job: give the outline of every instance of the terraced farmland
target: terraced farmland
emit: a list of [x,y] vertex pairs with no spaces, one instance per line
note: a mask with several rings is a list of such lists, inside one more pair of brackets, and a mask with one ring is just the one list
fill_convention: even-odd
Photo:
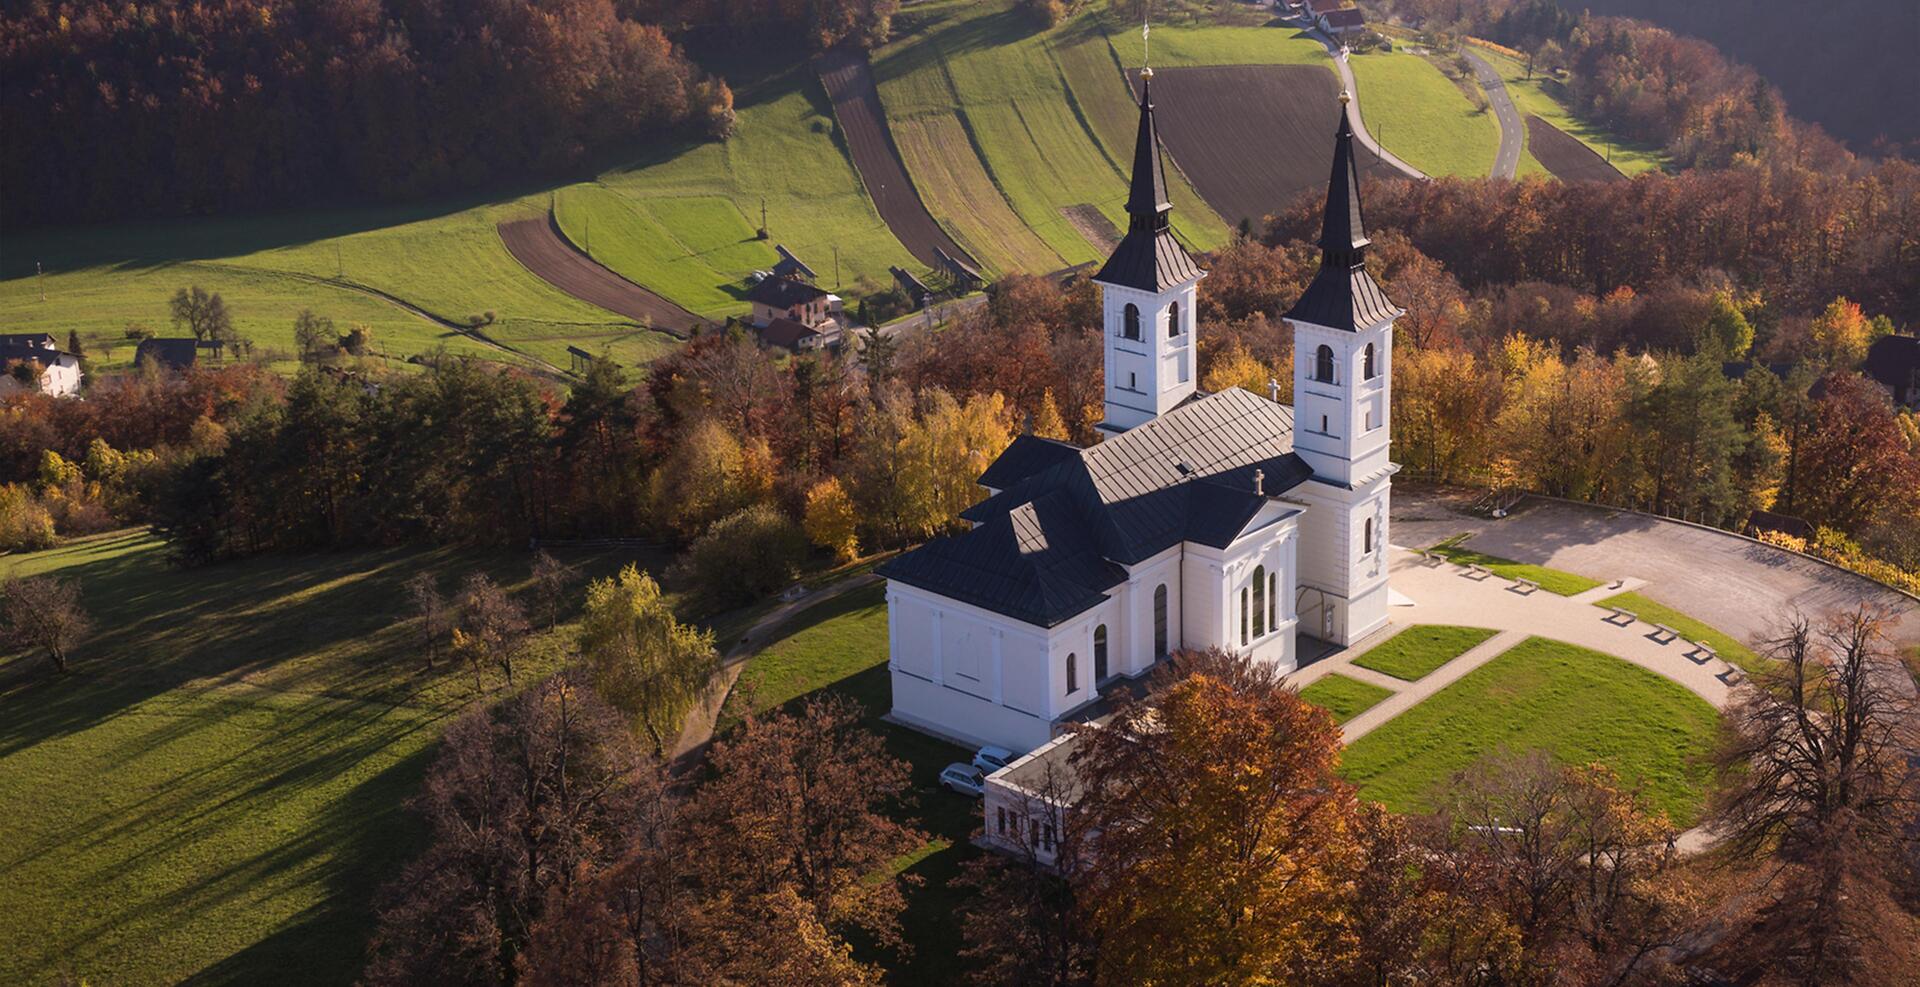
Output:
[[995,273],[1051,271],[1066,266],[1060,255],[1018,217],[992,182],[957,115],[936,113],[918,116],[892,124],[895,144],[916,175],[923,200],[934,215],[944,218],[963,247]]

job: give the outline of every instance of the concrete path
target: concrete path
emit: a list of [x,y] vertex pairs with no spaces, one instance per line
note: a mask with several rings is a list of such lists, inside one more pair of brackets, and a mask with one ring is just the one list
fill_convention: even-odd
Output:
[[878,580],[878,576],[869,572],[850,576],[783,604],[757,620],[741,638],[723,651],[720,665],[699,704],[687,714],[681,734],[672,753],[672,772],[677,775],[701,761],[711,741],[718,717],[745,664],[774,639],[772,633],[801,611]]
[[1323,44],[1331,56],[1342,86],[1350,95],[1352,101],[1354,136],[1363,148],[1375,154],[1378,159],[1410,178],[1427,179],[1426,175],[1378,144],[1366,127],[1361,109],[1361,95],[1348,61],[1348,56],[1343,46],[1319,30],[1301,23],[1301,18],[1296,17],[1292,20],[1307,34]]
[[1523,119],[1512,102],[1503,78],[1492,66],[1481,57],[1463,46],[1461,52],[1473,67],[1477,79],[1496,113],[1500,131],[1500,145],[1491,175],[1497,178],[1515,178],[1523,147],[1525,131]]

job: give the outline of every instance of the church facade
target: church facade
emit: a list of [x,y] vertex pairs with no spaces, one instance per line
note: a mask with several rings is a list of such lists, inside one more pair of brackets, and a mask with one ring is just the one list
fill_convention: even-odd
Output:
[[1196,298],[1205,274],[1174,237],[1147,72],[1144,76],[1125,236],[1095,278],[1103,293],[1105,408],[1101,442],[1085,447],[1022,435],[979,478],[987,497],[963,513],[972,530],[929,543],[886,564],[893,719],[954,740],[1029,752],[1058,734],[1058,724],[1086,714],[1114,679],[1140,677],[1173,651],[1221,646],[1291,671],[1302,634],[1344,646],[1386,625],[1388,612],[1387,517],[1394,464],[1388,461],[1393,320],[1400,314],[1365,270],[1366,237],[1345,94],[1320,241],[1322,263],[1316,278],[1285,317],[1294,334],[1293,406],[1239,388],[1209,394],[1198,390]]

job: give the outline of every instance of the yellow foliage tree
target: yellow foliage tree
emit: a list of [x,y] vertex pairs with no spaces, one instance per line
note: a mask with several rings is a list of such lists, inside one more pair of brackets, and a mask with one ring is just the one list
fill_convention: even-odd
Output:
[[1069,438],[1069,433],[1062,417],[1051,388],[1043,389],[1040,406],[1032,424],[1032,434],[1040,437],[1064,441]]
[[829,477],[811,486],[807,493],[804,511],[803,526],[808,536],[815,544],[833,551],[840,563],[850,562],[859,557],[859,546],[857,534],[859,519],[852,500],[837,477]]
[[1852,368],[1864,360],[1867,348],[1872,340],[1872,324],[1858,304],[1841,297],[1834,300],[1811,324],[1811,334],[1821,357],[1833,368]]
[[656,752],[664,752],[677,736],[686,709],[701,695],[718,664],[712,633],[681,624],[674,616],[654,579],[629,564],[614,578],[596,580],[589,586],[578,639],[579,649],[598,694],[648,736]]

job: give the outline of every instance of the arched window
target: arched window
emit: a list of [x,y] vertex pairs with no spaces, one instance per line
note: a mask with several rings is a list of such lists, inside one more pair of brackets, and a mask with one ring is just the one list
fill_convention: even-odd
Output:
[[1266,634],[1266,613],[1267,583],[1265,566],[1256,566],[1252,579],[1253,635],[1256,639]]
[[1363,379],[1373,379],[1376,375],[1375,349],[1374,344],[1368,343],[1364,349],[1363,360]]
[[1071,694],[1077,691],[1078,686],[1077,675],[1077,656],[1070,652],[1066,659],[1065,669],[1066,677],[1066,693]]
[[1334,383],[1334,355],[1330,346],[1322,345],[1316,350],[1315,371],[1314,379],[1319,382],[1328,383]]
[[1108,676],[1108,633],[1106,625],[1102,624],[1096,627],[1093,638],[1094,644],[1094,679],[1096,687]]
[[1168,631],[1168,588],[1164,583],[1155,588],[1153,599],[1153,626],[1155,657],[1161,657],[1168,653],[1169,638]]
[[1245,647],[1249,642],[1249,622],[1250,618],[1249,607],[1249,589],[1243,587],[1240,599],[1240,632],[1241,644]]
[[1167,334],[1169,338],[1177,337],[1181,334],[1180,313],[1180,307],[1177,300],[1170,305],[1167,322],[1168,330]]
[[1139,340],[1141,336],[1140,315],[1138,307],[1134,304],[1130,303],[1124,307],[1122,333],[1124,338],[1131,340]]
[[1363,528],[1363,554],[1370,554],[1373,552],[1374,540],[1374,518],[1365,518]]
[[1279,598],[1279,592],[1277,584],[1277,571],[1268,573],[1268,625],[1270,629],[1277,629],[1277,602]]

